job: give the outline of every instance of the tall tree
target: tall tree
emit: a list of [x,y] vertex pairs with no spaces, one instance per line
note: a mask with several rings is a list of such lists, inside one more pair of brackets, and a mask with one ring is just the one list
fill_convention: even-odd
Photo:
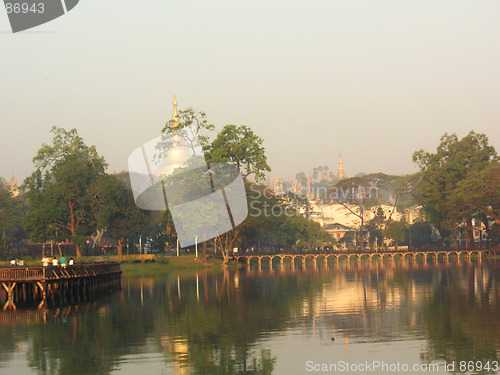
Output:
[[[215,126],[209,123],[204,112],[196,112],[191,108],[188,109],[179,111],[179,115],[169,121],[162,130],[163,135],[164,133],[163,141],[158,147],[161,152],[169,151],[174,147],[178,147],[177,142],[184,144],[191,149],[192,153],[191,159],[184,161],[185,165],[174,171],[176,178],[169,181],[164,181],[165,186],[171,189],[177,190],[178,193],[169,195],[169,204],[181,203],[185,203],[198,193],[206,188],[206,176],[203,171],[199,169],[193,170],[184,166],[194,163],[199,165],[202,155],[198,154],[200,147],[208,148],[208,137],[205,133],[212,131]],[[193,216],[188,212],[180,212],[181,216],[185,216],[189,215],[189,218],[181,217],[180,220],[189,220],[191,227],[195,227],[195,231],[200,232],[199,240],[203,239],[202,254],[202,261],[206,262],[207,245],[203,228],[211,223],[211,217],[206,206],[200,203],[198,215]],[[180,139],[171,138],[170,134],[177,131]],[[168,206],[166,216],[171,217]],[[203,212],[208,212],[204,216]],[[181,189],[177,189],[180,185]],[[178,233],[182,231],[177,230]]]
[[94,145],[88,146],[85,144],[83,138],[79,136],[76,129],[67,130],[53,126],[50,132],[54,134],[51,145],[43,144],[33,159],[36,168],[35,172],[40,171],[45,172],[48,178],[53,171],[53,168],[69,157],[84,159],[93,167],[97,170],[103,170],[108,166],[103,157],[99,156]]
[[455,197],[457,204],[468,207],[491,218],[495,223],[500,225],[500,162],[494,162],[482,170],[478,171],[474,170],[469,173],[466,178],[457,184],[457,189],[455,193]]
[[69,131],[61,128],[53,127],[51,131],[55,134],[51,145],[43,144],[33,160],[37,169],[25,181],[26,194],[31,210],[25,215],[25,227],[32,240],[45,241],[54,238],[56,232],[71,239],[75,246],[77,257],[83,256],[81,247],[89,235],[94,232],[91,204],[89,189],[97,178],[104,173],[106,164],[103,158],[98,155],[94,146],[87,146],[74,128]]
[[0,178],[0,234],[1,238],[0,249],[0,258],[5,258],[9,249],[10,237],[17,228],[22,220],[21,215],[23,206],[19,197],[14,197],[11,193],[4,179]]
[[500,225],[500,162],[494,162],[481,171],[474,170],[468,173],[466,178],[458,183],[451,198],[454,205],[463,211],[468,212],[475,217],[476,220],[482,222],[488,234],[489,240],[495,243],[499,240],[496,237],[495,232],[491,230],[491,224]]
[[456,134],[446,134],[441,138],[441,142],[434,154],[420,150],[415,152],[412,160],[419,165],[422,171],[422,178],[419,190],[419,196],[429,218],[437,227],[441,234],[443,229],[450,229],[455,232],[456,241],[459,223],[465,223],[466,231],[466,242],[468,247],[473,246],[472,223],[473,210],[469,207],[461,206],[456,204],[456,196],[459,183],[466,178],[470,173],[479,172],[489,167],[492,162],[498,161],[498,156],[493,146],[489,145],[487,136],[471,131],[467,136],[459,140]]

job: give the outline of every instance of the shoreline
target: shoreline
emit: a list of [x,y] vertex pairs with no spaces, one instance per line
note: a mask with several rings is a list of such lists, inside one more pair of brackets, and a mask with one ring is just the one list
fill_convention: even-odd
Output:
[[156,276],[165,276],[175,274],[189,274],[202,271],[222,272],[225,269],[235,269],[245,265],[232,261],[225,267],[222,264],[222,260],[217,258],[208,258],[206,263],[204,263],[193,255],[184,255],[179,257],[173,256],[163,256],[161,255],[156,257],[154,262],[125,262],[121,263],[122,275],[124,277],[139,277],[155,275]]
[[[138,260],[120,262],[120,266],[122,271],[122,277],[132,278],[136,277],[153,276],[151,275],[160,276],[190,274],[203,271],[222,272],[226,269],[237,269],[247,266],[232,259],[225,268],[222,263],[222,259],[208,257],[207,263],[202,263],[200,259],[195,257],[194,255],[171,256],[163,255],[156,255],[153,262],[149,261],[142,262]],[[118,261],[117,256],[103,256],[99,257],[86,257],[82,259],[77,259],[76,262],[81,261],[91,262],[94,261]],[[24,266],[42,265],[40,261],[35,261],[29,260],[24,262]],[[490,258],[493,261],[500,261],[500,255],[495,255]],[[6,261],[1,261],[0,266],[10,266],[10,262]],[[289,258],[284,261],[289,262]]]

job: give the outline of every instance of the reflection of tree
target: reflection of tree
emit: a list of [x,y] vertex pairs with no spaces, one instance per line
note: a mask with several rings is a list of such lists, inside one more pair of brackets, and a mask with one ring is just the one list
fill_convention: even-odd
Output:
[[436,285],[434,293],[424,314],[425,324],[427,329],[428,343],[427,352],[423,355],[429,360],[442,359],[448,361],[479,361],[483,363],[487,361],[498,360],[497,346],[500,335],[500,326],[498,318],[500,316],[498,294],[491,291],[495,286],[494,274],[492,269],[475,267],[458,272],[442,271],[440,285]]
[[135,310],[132,315],[128,310],[128,306],[123,303],[113,304],[113,309],[109,309],[108,305],[98,306],[96,302],[88,305],[74,307],[72,312],[70,307],[60,310],[56,310],[53,317],[44,325],[35,325],[30,332],[30,343],[27,354],[29,365],[37,370],[41,374],[105,374],[110,372],[121,356],[131,352],[132,343],[144,342],[145,338],[150,330],[152,317],[148,309]]
[[0,326],[0,338],[1,336],[0,345],[0,370],[3,364],[7,362],[12,359],[17,346],[21,345],[20,341],[18,337],[11,334],[10,335],[8,330],[4,327]]
[[[216,275],[202,275],[200,287],[205,289],[198,294],[192,280],[182,280],[182,299],[178,298],[176,290],[177,284],[171,284],[166,293],[170,301],[155,318],[156,330],[160,344],[170,360],[181,367],[189,364],[195,374],[272,374],[276,360],[269,351],[255,346],[256,342],[269,332],[285,329],[288,321],[299,314],[304,300],[318,294],[322,284],[318,279],[303,277],[299,275],[279,278],[260,277],[256,278],[249,277],[244,273],[231,273],[227,269],[224,273]],[[184,344],[184,355],[180,355],[179,342]],[[201,302],[198,297],[208,294],[208,298],[201,297]]]
[[268,375],[272,374],[275,366],[276,359],[271,357],[271,351],[263,349],[260,352],[260,357],[253,356],[251,361],[248,361],[249,352],[245,350],[219,351],[218,356],[213,357],[212,360],[205,363],[200,363],[200,369],[196,368],[195,373],[206,374],[242,374]]

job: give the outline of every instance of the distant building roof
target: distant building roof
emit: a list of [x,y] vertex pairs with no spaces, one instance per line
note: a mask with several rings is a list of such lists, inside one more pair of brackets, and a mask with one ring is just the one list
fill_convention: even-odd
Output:
[[354,231],[355,229],[344,225],[339,223],[335,223],[331,224],[326,224],[321,228],[327,231]]

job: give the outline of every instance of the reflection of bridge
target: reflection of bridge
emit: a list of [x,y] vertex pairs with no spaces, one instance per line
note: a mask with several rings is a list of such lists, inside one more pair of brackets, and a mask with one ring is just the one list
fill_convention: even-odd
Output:
[[429,259],[437,261],[440,255],[444,261],[448,261],[452,259],[459,260],[461,256],[469,261],[473,254],[480,260],[487,256],[487,258],[497,253],[495,250],[450,250],[409,251],[395,252],[375,252],[353,253],[292,253],[286,254],[282,253],[258,254],[234,255],[235,260],[245,259],[248,267],[253,259],[257,259],[259,268],[261,267],[262,259],[266,258],[271,266],[274,259],[278,258],[280,262],[280,266],[283,266],[285,258],[290,258],[292,267],[294,269],[296,257],[302,260],[302,267],[305,267],[307,257],[312,259],[313,267],[316,267],[318,258],[322,259],[326,265],[328,261],[328,258],[332,257],[339,262],[341,259],[351,261],[352,258],[358,261],[364,258],[370,261],[375,260],[382,260],[386,258],[393,260],[398,259],[403,260],[407,259],[412,260],[416,260],[419,258],[426,262]]
[[0,268],[0,285],[6,290],[0,290],[0,297],[4,293],[5,302],[3,309],[16,309],[16,304],[29,304],[37,302],[40,309],[48,302],[55,304],[65,305],[74,301],[91,299],[121,286],[121,272],[119,263],[109,262],[111,263],[92,263],[75,265],[66,267],[39,267],[6,267]]

